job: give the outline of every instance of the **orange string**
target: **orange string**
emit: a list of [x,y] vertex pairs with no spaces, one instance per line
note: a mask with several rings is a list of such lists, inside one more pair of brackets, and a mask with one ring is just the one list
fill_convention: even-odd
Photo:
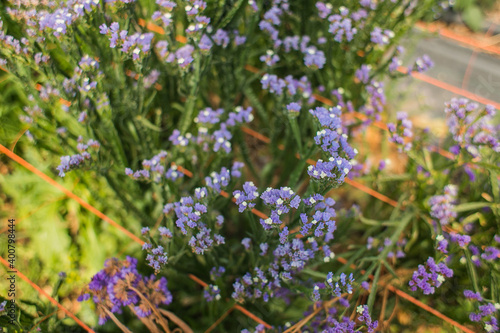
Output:
[[[456,94],[461,95],[469,99],[473,100],[482,104],[489,104],[493,105],[496,109],[500,109],[500,103],[485,98],[472,93],[464,89],[462,89],[444,82],[421,73],[417,72],[412,72],[410,75],[422,81],[451,92]],[[402,73],[407,74],[407,69],[403,67],[399,67],[398,71]]]
[[[391,285],[385,286],[391,291],[421,308],[436,316],[467,333],[474,333],[473,331],[441,313],[418,300],[406,293],[395,287]],[[347,260],[341,257],[334,258],[341,263],[346,265]],[[357,269],[357,266],[351,263],[350,268]],[[361,274],[363,274],[367,271],[361,269]],[[369,278],[373,280],[374,276],[370,274]]]
[[394,207],[397,207],[398,203],[397,202],[382,194],[358,182],[348,178],[345,178],[345,182],[350,185],[374,197],[384,202],[385,202]]
[[69,190],[65,188],[54,180],[19,156],[0,144],[0,152],[6,154],[10,158],[21,165],[41,178],[51,185],[55,187],[64,193],[69,197],[76,201],[83,207],[103,220],[117,228],[126,235],[137,243],[143,246],[144,241],[140,239],[128,230],[119,224],[79,197]]
[[[348,184],[376,198],[391,205],[395,207],[397,206],[397,202],[382,194],[358,182],[351,179],[346,178],[345,181]],[[263,135],[259,133],[244,126],[241,126],[242,131],[266,143],[270,143],[270,139]],[[306,162],[311,165],[315,165],[317,162],[311,159],[307,159]],[[284,147],[278,147],[280,149],[283,151]],[[300,160],[300,156],[296,156],[299,158]],[[262,217],[265,219],[266,217]]]
[[[41,294],[45,296],[52,304],[56,306],[70,317],[79,325],[89,333],[95,333],[93,330],[80,320],[72,313],[64,307],[58,302],[32,281],[22,273],[18,270],[16,270],[16,274],[22,279],[29,284],[36,290]],[[10,264],[2,257],[0,257],[0,262],[9,270]]]
[[263,325],[267,328],[269,329],[273,327],[272,326],[264,321],[247,310],[241,306],[239,305],[235,305],[235,308],[246,315],[246,316]]
[[479,42],[473,38],[465,36],[458,34],[447,28],[443,27],[439,28],[436,24],[419,22],[415,25],[421,29],[430,32],[438,32],[442,36],[459,42],[466,45],[500,55],[500,48],[495,46],[484,43]]

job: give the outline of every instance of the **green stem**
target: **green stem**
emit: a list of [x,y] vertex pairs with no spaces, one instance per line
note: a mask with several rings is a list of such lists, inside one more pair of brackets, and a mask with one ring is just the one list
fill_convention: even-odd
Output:
[[197,95],[200,78],[201,61],[200,57],[196,57],[194,61],[194,69],[193,78],[191,84],[191,88],[186,104],[184,112],[182,116],[180,130],[182,134],[186,133],[187,129],[188,129],[192,122],[192,118]]

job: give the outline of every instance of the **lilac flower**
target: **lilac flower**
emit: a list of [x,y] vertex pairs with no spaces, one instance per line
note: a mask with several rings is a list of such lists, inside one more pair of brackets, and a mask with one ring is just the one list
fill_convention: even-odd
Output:
[[265,55],[262,55],[259,59],[263,62],[268,66],[272,66],[276,64],[280,59],[278,55],[275,54],[272,50],[268,50]]
[[218,29],[213,37],[213,39],[216,45],[221,46],[225,49],[228,45],[230,41],[230,39],[228,33],[222,29]]
[[76,169],[86,164],[92,160],[92,156],[87,150],[90,144],[96,151],[101,145],[96,141],[90,139],[87,144],[88,145],[84,145],[79,142],[80,154],[73,155],[69,156],[63,156],[60,158],[61,162],[59,166],[55,169],[59,172],[59,177],[64,177],[66,172],[71,170]]
[[288,227],[286,225],[279,234],[281,244],[285,244],[287,241],[289,233]]
[[212,281],[216,281],[216,279],[222,276],[226,271],[225,267],[221,266],[217,267],[219,268],[215,267],[212,267],[211,271],[210,269],[210,277]]
[[326,181],[331,182],[337,186],[341,185],[344,181],[345,178],[353,166],[345,159],[341,157],[336,158],[330,157],[329,161],[318,160],[316,166],[310,165],[308,168],[308,172],[309,176],[317,180],[322,180]]
[[353,274],[351,273],[348,278],[345,273],[341,273],[339,277],[335,283],[334,284],[334,279],[332,271],[327,274],[326,283],[327,287],[329,287],[330,291],[338,297],[341,297],[341,294],[345,292],[352,294],[353,290],[352,285],[354,281]]
[[159,231],[161,236],[164,237],[168,238],[172,238],[173,236],[172,232],[167,228],[162,226],[158,228]]
[[245,250],[249,250],[251,245],[251,239],[247,237],[245,238],[241,241],[242,246],[243,245],[245,249]]
[[301,108],[301,106],[297,103],[293,102],[287,105],[287,110],[291,113],[299,113]]
[[318,2],[316,4],[316,8],[317,8],[319,13],[318,16],[323,19],[324,19],[329,16],[333,8],[332,4],[328,3]]
[[299,46],[300,36],[288,36],[284,38],[283,43],[284,48],[286,53],[288,53],[292,50],[298,51],[299,50]]
[[229,141],[232,137],[232,134],[228,131],[225,123],[222,123],[220,129],[215,131],[213,135],[213,140],[215,141],[214,148],[213,147],[214,152],[218,152],[221,148],[227,153],[231,152],[231,142]]
[[281,95],[283,91],[283,90],[286,86],[285,80],[279,79],[276,75],[272,75],[266,74],[262,77],[261,81],[263,89],[267,89],[269,88],[270,93],[276,93],[277,95]]
[[233,192],[233,196],[236,200],[236,204],[238,205],[240,213],[246,210],[251,210],[255,205],[254,200],[258,198],[259,194],[256,187],[253,182],[245,182],[243,186],[243,191],[237,190]]
[[211,285],[206,286],[204,292],[204,297],[207,302],[219,301],[221,298],[219,286],[210,284]]
[[454,206],[454,202],[456,198],[457,192],[456,186],[452,185],[447,185],[444,190],[445,194],[443,195],[438,195],[434,196],[429,199],[430,210],[430,215],[434,218],[438,220],[443,225],[447,224],[457,216],[456,212],[453,210]]
[[391,123],[388,124],[388,129],[391,134],[389,141],[394,143],[398,145],[399,151],[409,151],[412,147],[412,142],[405,143],[405,138],[413,138],[412,126],[412,122],[408,118],[407,113],[403,112],[397,112],[397,124]]
[[482,301],[483,299],[479,292],[476,292],[476,293],[470,290],[464,290],[464,292],[463,293],[466,298],[470,299],[474,299],[478,301]]
[[378,321],[372,321],[370,314],[369,315],[369,310],[367,305],[361,305],[357,307],[357,312],[361,315],[357,318],[366,324],[367,328],[367,332],[374,332],[375,330],[378,326]]
[[148,255],[146,257],[147,262],[150,267],[154,268],[156,274],[161,270],[162,266],[166,266],[168,259],[168,257],[166,252],[164,252],[164,248],[160,245],[153,249],[151,245],[145,248],[142,248],[147,251]]
[[185,136],[181,135],[179,130],[175,129],[172,133],[170,137],[169,136],[169,141],[171,141],[174,145],[178,145],[179,146],[184,147],[188,145],[189,141],[188,135]]
[[264,203],[272,208],[271,213],[269,218],[260,220],[261,224],[266,230],[270,229],[272,225],[277,225],[281,224],[280,216],[289,212],[291,207],[297,209],[300,203],[300,197],[294,193],[295,192],[288,187],[281,187],[280,189],[276,189],[268,188],[260,196]]
[[371,65],[367,65],[363,64],[355,73],[355,77],[363,83],[365,84],[368,83],[370,75]]
[[434,66],[434,63],[428,55],[424,55],[421,57],[417,58],[417,59],[414,66],[416,71],[420,73],[420,72],[424,72],[428,70]]
[[244,108],[240,106],[237,106],[234,110],[234,111],[228,113],[228,118],[225,123],[228,127],[236,126],[239,124],[246,123],[250,123],[254,118],[253,113],[252,115],[253,108],[251,107]]
[[198,46],[203,52],[208,52],[212,48],[213,44],[210,38],[205,34],[203,34],[199,41]]
[[193,52],[194,52],[194,48],[192,45],[188,44],[178,49],[175,53],[175,57],[177,60],[177,64],[183,69],[187,68],[193,61],[194,60],[192,56]]
[[494,247],[490,246],[489,246],[487,247],[486,247],[483,254],[481,254],[481,258],[482,258],[485,260],[490,260],[488,261],[494,260],[498,260],[500,254],[500,250]]
[[340,43],[344,41],[344,40],[348,42],[352,40],[354,36],[357,32],[356,28],[352,27],[352,20],[348,17],[349,11],[346,7],[339,7],[340,14],[331,15],[328,19],[331,24],[330,24],[329,28],[329,32],[334,35],[334,40]]
[[500,152],[500,144],[498,139],[495,135],[496,132],[492,123],[492,114],[494,114],[494,106],[486,106],[484,110],[477,110],[478,105],[464,98],[458,99],[454,98],[449,102],[445,103],[445,112],[447,115],[447,124],[454,140],[458,145],[455,152],[458,156],[459,151],[463,149],[473,157],[480,157],[480,147],[488,147],[496,152]]
[[[128,256],[126,260],[120,261],[114,258],[106,260],[105,264],[105,268],[94,275],[86,290],[78,299],[79,302],[91,299],[97,306],[99,318],[99,325],[103,325],[107,321],[109,312],[116,313],[121,313],[123,308],[132,306],[137,314],[142,317],[150,315],[153,309],[152,307],[157,308],[162,304],[169,305],[172,301],[172,296],[167,287],[167,280],[163,277],[156,281],[156,276],[144,277],[137,272],[137,260]],[[144,302],[139,296],[137,292],[148,298],[148,302]]]
[[323,68],[324,64],[325,64],[326,60],[324,53],[313,46],[309,46],[305,52],[304,63],[307,67],[314,69],[319,69]]
[[432,294],[435,292],[435,288],[438,288],[445,281],[445,277],[449,278],[453,276],[453,270],[447,267],[445,263],[442,262],[438,264],[436,264],[433,258],[429,257],[426,263],[425,268],[423,265],[419,265],[417,270],[413,274],[412,280],[409,283],[411,291],[416,291],[417,288],[422,290],[425,295]]
[[448,243],[449,242],[445,239],[444,239],[443,235],[438,235],[436,238],[436,239],[438,242],[437,246],[437,250],[443,253],[448,253],[447,249]]
[[319,237],[324,236],[324,241],[328,242],[334,238],[333,234],[337,227],[334,218],[337,214],[333,208],[335,201],[331,198],[325,198],[319,194],[315,194],[307,198],[303,199],[304,204],[313,208],[310,214],[311,221],[307,214],[303,213],[299,216],[303,225],[300,231],[301,235],[306,236],[314,229],[314,236]]
[[395,35],[393,31],[389,30],[383,30],[379,27],[375,27],[371,33],[370,32],[371,37],[371,41],[376,44],[382,45],[386,45],[390,43],[390,39],[392,39]]
[[231,176],[229,170],[227,170],[224,166],[219,173],[215,172],[210,173],[210,177],[206,177],[205,180],[207,187],[211,188],[218,192],[219,192],[224,188],[228,186],[231,179]]

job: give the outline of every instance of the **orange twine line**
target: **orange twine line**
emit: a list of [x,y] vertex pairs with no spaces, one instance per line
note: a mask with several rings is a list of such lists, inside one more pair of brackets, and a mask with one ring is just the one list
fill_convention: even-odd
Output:
[[[45,296],[52,304],[56,306],[70,317],[79,325],[89,333],[95,333],[93,330],[80,320],[73,314],[58,302],[32,281],[22,273],[18,270],[16,270],[16,274],[22,279],[29,284],[36,290],[41,294]],[[0,257],[0,261],[8,270],[10,266],[8,262],[2,257]]]
[[[482,104],[489,104],[493,105],[496,109],[500,109],[500,103],[493,101],[483,97],[479,96],[468,91],[449,84],[421,73],[416,72],[412,72],[410,75],[420,80],[430,84],[449,91],[453,93],[458,94]],[[403,67],[399,67],[398,71],[404,74],[407,74],[407,69]]]
[[91,205],[79,197],[69,190],[65,188],[54,180],[19,156],[0,144],[0,152],[4,153],[10,158],[38,176],[67,195],[69,197],[76,201],[83,207],[97,216],[103,220],[117,228],[138,244],[143,245],[144,242],[128,230]]
[[[397,206],[397,202],[382,194],[358,182],[348,178],[345,178],[345,182],[350,185],[374,197],[395,207]],[[246,133],[264,142],[269,143],[270,139],[263,135],[259,133],[244,126],[240,128]],[[306,162],[311,165],[316,165],[316,161],[307,158]],[[282,145],[281,147],[277,147],[281,150],[285,149]],[[300,156],[296,156],[299,158],[300,160]],[[262,217],[265,219],[266,217]]]
[[[418,300],[406,293],[395,287],[391,285],[385,286],[391,291],[395,293],[401,297],[407,300],[428,312],[434,315],[467,333],[474,333],[473,331],[464,326],[452,319],[448,317]],[[347,259],[340,257],[336,257],[336,260],[343,264],[347,263]],[[357,265],[352,264],[349,266],[353,269],[357,269]],[[370,274],[369,278],[373,280],[374,276]],[[366,270],[361,270],[361,273],[364,274]]]
[[416,26],[421,29],[430,32],[438,32],[442,36],[459,42],[466,45],[500,55],[500,48],[496,47],[492,45],[481,43],[472,38],[461,35],[456,33],[449,29],[443,27],[439,29],[435,24],[429,23],[417,22]]

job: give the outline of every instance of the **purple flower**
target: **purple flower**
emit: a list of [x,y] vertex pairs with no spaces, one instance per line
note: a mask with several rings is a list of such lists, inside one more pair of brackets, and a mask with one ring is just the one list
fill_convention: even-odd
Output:
[[189,44],[186,45],[178,49],[175,53],[175,58],[177,59],[177,63],[180,67],[184,69],[188,67],[193,61],[194,60],[192,56],[192,55],[194,51],[195,50],[193,46]]
[[431,59],[428,55],[424,55],[421,57],[417,58],[417,59],[414,66],[416,71],[419,72],[424,72],[433,67],[434,65],[433,61]]
[[233,192],[233,196],[236,200],[236,204],[238,205],[240,213],[246,210],[251,210],[255,205],[254,200],[258,198],[259,194],[257,191],[257,187],[251,182],[245,182],[243,186],[243,191],[237,190]]
[[392,39],[395,35],[393,31],[389,30],[383,30],[379,27],[375,27],[371,33],[371,41],[376,44],[382,45],[386,45],[390,43],[390,39]]
[[305,52],[304,63],[307,67],[309,67],[313,69],[319,69],[323,68],[324,64],[325,64],[326,60],[324,53],[313,46],[311,46],[307,48]]
[[445,277],[449,278],[453,276],[453,270],[447,267],[445,263],[443,262],[436,264],[433,258],[429,257],[426,263],[425,268],[423,265],[419,265],[417,270],[413,274],[412,280],[409,283],[411,291],[416,291],[417,289],[421,289],[425,295],[432,294],[435,292],[435,288],[438,288],[445,281]]
[[272,66],[276,64],[280,59],[278,55],[275,54],[272,50],[268,50],[265,55],[262,55],[259,59],[263,62],[268,66]]
[[241,241],[242,246],[243,245],[245,249],[245,250],[249,250],[251,245],[251,239],[247,237],[245,238]]

